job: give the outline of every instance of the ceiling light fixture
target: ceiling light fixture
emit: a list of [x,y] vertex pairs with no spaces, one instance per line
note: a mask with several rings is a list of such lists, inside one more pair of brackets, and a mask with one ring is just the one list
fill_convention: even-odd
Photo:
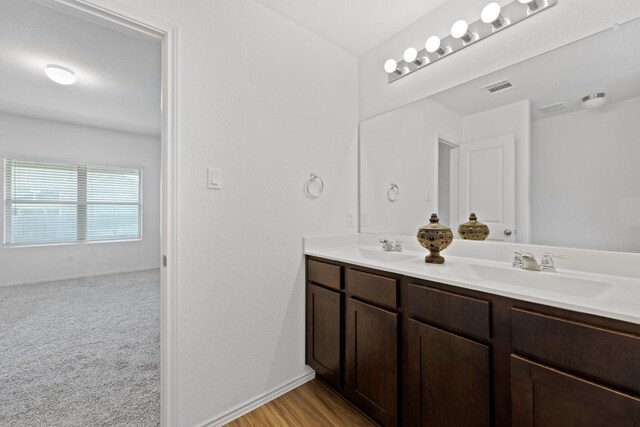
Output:
[[52,64],[48,64],[45,68],[45,72],[46,76],[56,83],[63,85],[72,85],[77,82],[77,78],[74,71],[68,68],[58,65]]
[[401,60],[390,59],[386,62],[384,68],[387,74],[387,82],[391,83],[420,69],[425,69],[428,65],[432,64],[507,28],[536,15],[558,4],[558,0],[487,0],[479,18],[474,21],[458,20],[453,24],[449,35],[441,38],[437,35],[432,35],[427,38],[423,49],[416,49],[412,47],[405,50]]
[[493,27],[497,29],[501,27],[507,23],[504,17],[501,13],[501,6],[497,3],[493,2],[486,5],[483,9],[481,15],[481,19],[484,23],[488,24],[492,24]]
[[606,95],[604,92],[590,94],[582,98],[582,102],[584,107],[590,109],[596,109],[602,107],[606,102]]
[[475,38],[475,34],[469,31],[469,25],[467,21],[463,20],[459,20],[454,23],[451,29],[451,36],[456,39],[462,39],[466,43],[472,42]]

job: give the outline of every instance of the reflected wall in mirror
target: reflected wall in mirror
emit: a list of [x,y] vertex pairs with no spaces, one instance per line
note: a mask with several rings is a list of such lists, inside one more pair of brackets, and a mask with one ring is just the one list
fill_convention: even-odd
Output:
[[[490,227],[490,240],[605,250],[640,252],[640,49],[630,48],[630,43],[640,37],[640,20],[635,20],[542,55],[362,122],[360,126],[360,232],[412,235],[426,223],[431,212],[437,212],[442,221],[454,230],[468,219],[470,212],[476,212],[479,220]],[[386,198],[390,182],[398,185],[401,195],[393,203]]]

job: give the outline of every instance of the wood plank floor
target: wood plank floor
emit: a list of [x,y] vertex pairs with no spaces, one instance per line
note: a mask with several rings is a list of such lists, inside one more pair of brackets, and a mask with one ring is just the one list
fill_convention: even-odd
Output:
[[292,427],[303,426],[307,427],[320,426],[357,426],[368,427],[376,426],[340,397],[317,380],[313,380],[258,408],[227,425],[227,427],[279,427],[283,426]]

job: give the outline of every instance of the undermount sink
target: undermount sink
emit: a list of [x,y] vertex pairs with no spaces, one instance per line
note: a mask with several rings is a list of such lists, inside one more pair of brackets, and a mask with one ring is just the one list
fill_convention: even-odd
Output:
[[359,248],[358,251],[360,256],[364,259],[375,261],[388,262],[396,262],[405,261],[416,257],[406,254],[399,252],[388,252],[380,250],[375,250],[363,249]]
[[597,296],[612,287],[613,285],[609,283],[573,277],[556,273],[549,273],[507,268],[495,267],[483,265],[470,264],[468,273],[472,274],[474,279],[478,279],[505,284],[522,288],[520,292],[527,293],[531,291],[544,291],[551,292],[584,298],[589,298]]

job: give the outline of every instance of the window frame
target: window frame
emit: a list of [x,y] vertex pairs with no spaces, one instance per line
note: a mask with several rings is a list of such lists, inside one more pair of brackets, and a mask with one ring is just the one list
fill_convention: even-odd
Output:
[[[2,223],[1,227],[3,247],[8,249],[19,248],[97,244],[112,243],[138,242],[143,240],[144,236],[144,168],[136,166],[111,165],[95,163],[62,161],[38,158],[26,158],[22,156],[2,156],[1,160],[0,169],[2,172],[2,186],[0,190],[0,200],[2,204],[2,208],[0,214],[2,217]],[[78,168],[84,168],[85,174],[87,169],[95,168],[138,171],[139,175],[139,202],[137,205],[139,208],[139,219],[138,223],[139,229],[139,237],[107,239],[84,240],[41,242],[17,243],[7,242],[8,232],[7,224],[11,221],[12,217],[7,217],[7,204],[8,196],[6,193],[8,175],[6,169],[6,161],[12,161],[32,163],[39,163],[43,165],[64,166]],[[81,192],[79,186],[80,177],[76,177],[76,182],[77,194],[75,203],[70,203],[66,202],[62,204],[70,204],[77,207],[81,206],[79,201]],[[78,228],[82,226],[86,233],[88,226],[86,214],[85,217],[85,223],[81,226],[76,219],[76,227]],[[91,203],[85,201],[84,205],[86,209]],[[86,201],[86,187],[85,189],[84,196]],[[85,176],[85,186],[86,184],[86,174]]]

